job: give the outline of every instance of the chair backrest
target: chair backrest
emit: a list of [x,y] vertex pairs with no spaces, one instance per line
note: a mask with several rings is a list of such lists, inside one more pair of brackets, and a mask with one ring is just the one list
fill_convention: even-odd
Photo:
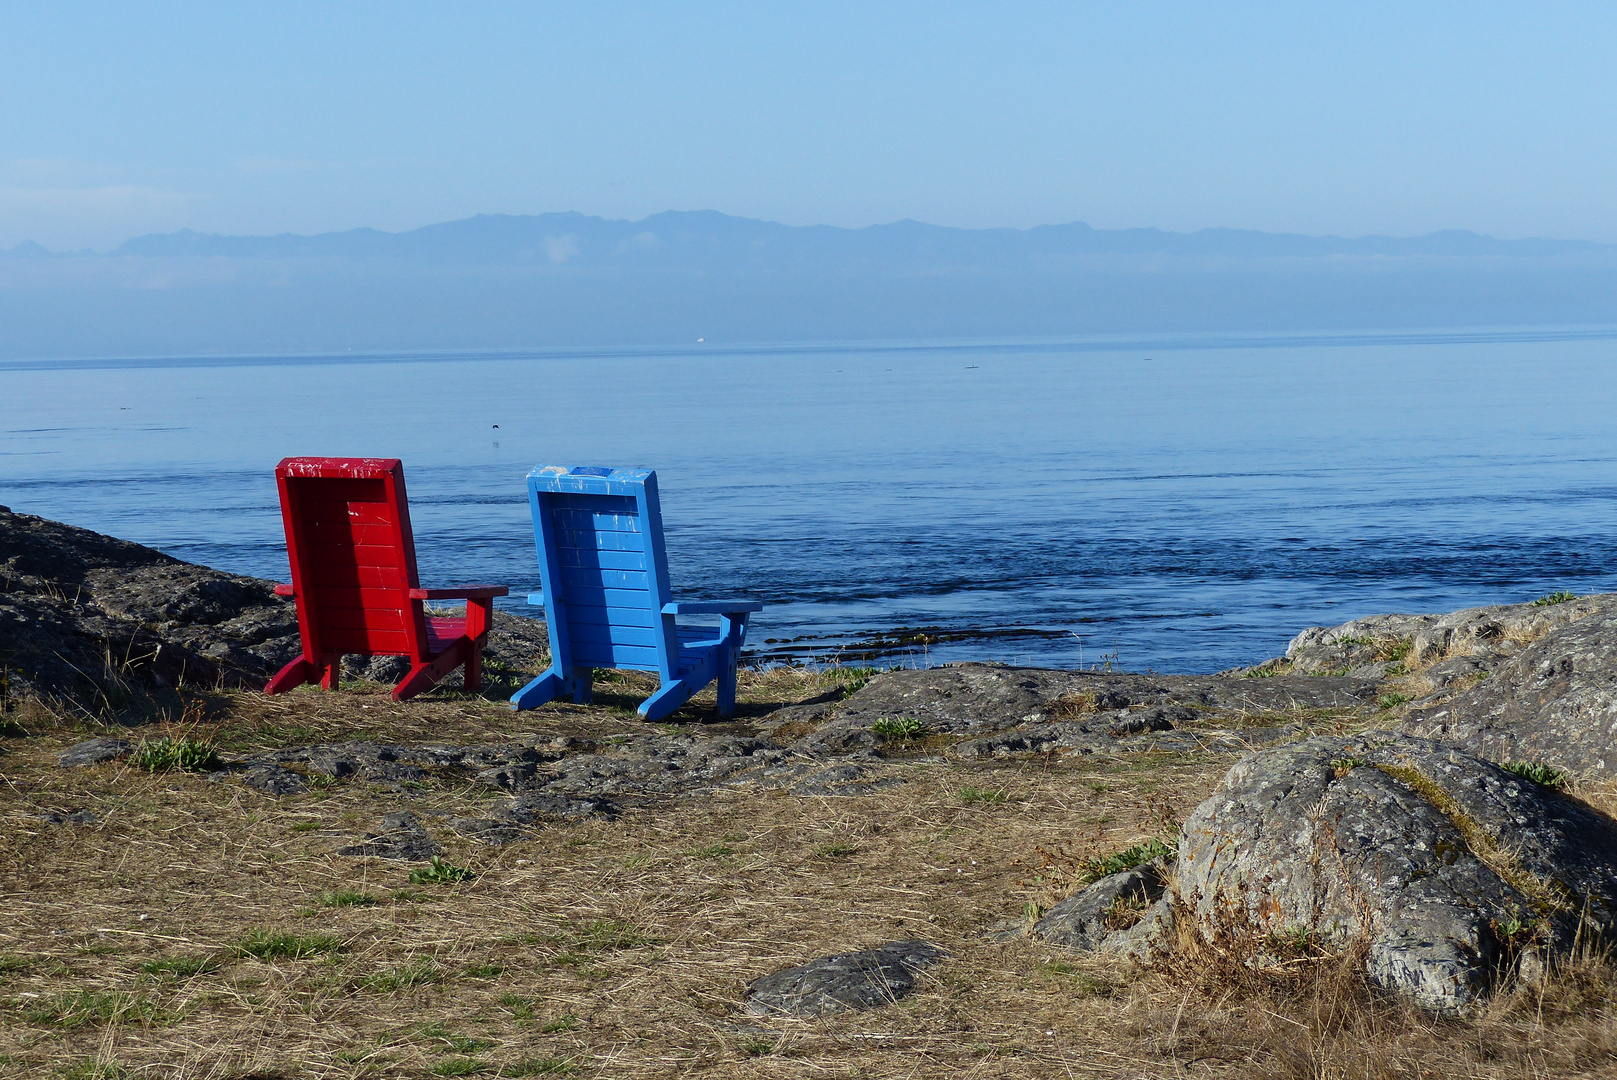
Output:
[[276,468],[293,585],[305,647],[317,660],[321,653],[422,655],[425,632],[418,605],[412,604],[407,593],[419,584],[401,462],[396,459],[286,458]]
[[534,469],[527,479],[554,663],[564,668],[583,667],[618,668],[658,671],[670,679],[677,671],[678,645],[673,616],[662,615],[662,607],[671,600],[655,473],[649,470],[548,466]]

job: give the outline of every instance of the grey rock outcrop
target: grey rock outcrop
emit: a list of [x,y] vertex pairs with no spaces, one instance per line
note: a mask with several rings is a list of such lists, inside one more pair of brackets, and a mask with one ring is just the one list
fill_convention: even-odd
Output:
[[1135,930],[1162,897],[1166,887],[1165,862],[1157,861],[1097,880],[1051,908],[1034,926],[1032,935],[1053,943],[1085,951],[1127,952],[1141,934]]
[[1564,953],[1581,933],[1585,940],[1608,938],[1617,922],[1617,823],[1567,795],[1527,780],[1466,752],[1403,735],[1316,739],[1242,758],[1182,827],[1173,902],[1210,943],[1244,935],[1258,942],[1308,935],[1336,944],[1360,938],[1367,944],[1367,972],[1372,980],[1438,1013],[1461,1011],[1489,989],[1524,949]]
[[917,984],[915,973],[946,958],[947,953],[938,946],[919,940],[893,942],[874,949],[825,957],[762,977],[749,984],[746,1002],[748,1010],[757,1014],[782,1013],[797,1016],[816,1016],[830,1012],[862,1010],[887,1005],[912,993]]
[[426,861],[442,853],[442,848],[430,835],[413,812],[403,811],[383,816],[380,831],[366,835],[365,842],[340,848],[336,854],[348,856],[367,856],[400,861]]
[[1494,605],[1440,614],[1387,614],[1361,618],[1332,627],[1310,627],[1291,640],[1285,655],[1240,672],[1280,671],[1308,675],[1330,674],[1358,678],[1381,679],[1418,667],[1438,688],[1467,682],[1494,669],[1545,635],[1593,616],[1617,614],[1617,594],[1599,594],[1553,604]]
[[1501,762],[1541,762],[1581,775],[1610,775],[1617,770],[1617,610],[1604,603],[1598,610],[1549,632],[1500,665],[1488,679],[1444,699],[1415,706],[1405,719],[1405,729],[1415,735],[1464,748],[1482,757]]
[[117,759],[131,752],[135,748],[131,741],[110,737],[97,737],[76,744],[64,751],[58,758],[58,766],[66,768],[83,767]]

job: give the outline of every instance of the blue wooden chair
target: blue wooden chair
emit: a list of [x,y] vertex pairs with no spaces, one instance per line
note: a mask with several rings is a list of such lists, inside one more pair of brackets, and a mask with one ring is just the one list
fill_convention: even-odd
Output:
[[[763,609],[757,602],[676,602],[671,599],[655,473],[647,470],[549,466],[534,469],[527,478],[543,592],[528,595],[528,604],[544,604],[553,666],[510,698],[514,709],[527,709],[564,696],[588,704],[594,667],[657,671],[662,686],[637,709],[643,718],[653,722],[669,715],[716,678],[719,715],[729,717],[734,713],[737,662],[749,614]],[[681,615],[719,615],[719,626],[680,626],[675,618]]]

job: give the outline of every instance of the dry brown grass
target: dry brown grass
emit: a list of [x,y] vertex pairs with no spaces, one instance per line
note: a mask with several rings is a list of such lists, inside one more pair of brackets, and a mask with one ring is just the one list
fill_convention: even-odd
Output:
[[[1002,929],[1070,889],[1070,872],[1038,851],[1066,851],[1074,860],[1128,846],[1191,810],[1229,763],[1191,756],[956,765],[928,759],[892,765],[902,784],[872,796],[829,800],[745,788],[681,797],[610,820],[551,826],[504,848],[482,848],[440,829],[448,860],[478,873],[461,884],[410,886],[408,865],[333,854],[392,809],[474,814],[496,796],[485,788],[441,784],[405,794],[344,782],[279,800],[233,783],[115,766],[57,770],[53,754],[84,733],[64,729],[4,740],[0,790],[0,1077],[79,1075],[188,1077],[422,1077],[472,1061],[490,1071],[557,1066],[579,1076],[1366,1077],[1598,1075],[1617,1043],[1612,970],[1591,957],[1539,989],[1511,992],[1470,1022],[1437,1022],[1371,995],[1348,969],[1317,958],[1276,975],[1197,953],[1146,971],[1069,954]],[[524,732],[640,731],[618,699],[514,715],[495,703],[453,694],[400,707],[376,691],[210,696],[206,722],[223,742],[240,748],[356,738],[469,743]],[[951,951],[915,995],[884,1010],[808,1021],[750,1016],[740,1008],[749,979],[811,958],[906,937],[928,938]],[[742,684],[747,716],[824,691],[823,677],[789,672],[752,675]],[[295,959],[246,957],[233,947],[255,930],[335,937],[338,948]],[[101,819],[89,827],[46,825],[35,814],[87,808]],[[332,905],[340,893],[371,895],[378,903]]]

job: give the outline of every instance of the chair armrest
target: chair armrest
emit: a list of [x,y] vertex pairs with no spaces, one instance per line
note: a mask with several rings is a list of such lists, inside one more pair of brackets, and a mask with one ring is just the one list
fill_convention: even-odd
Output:
[[485,600],[509,594],[509,588],[504,586],[470,586],[458,588],[417,588],[409,590],[409,600],[451,600],[455,599],[476,600]]
[[294,586],[290,584],[275,584],[273,591],[276,596],[291,597],[295,596]]
[[669,615],[696,614],[736,614],[757,612],[763,610],[764,606],[762,602],[734,601],[681,601],[665,604],[662,608],[662,614]]

